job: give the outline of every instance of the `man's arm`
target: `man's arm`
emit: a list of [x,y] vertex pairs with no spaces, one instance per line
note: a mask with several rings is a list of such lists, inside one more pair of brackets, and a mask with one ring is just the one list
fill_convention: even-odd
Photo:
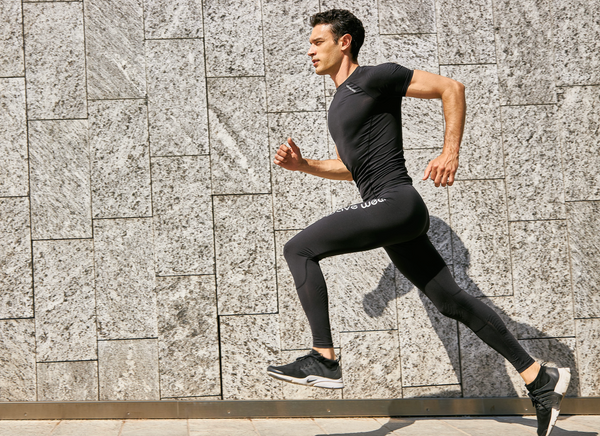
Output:
[[274,158],[274,163],[283,168],[293,171],[301,171],[306,173],[324,178],[336,180],[352,180],[352,176],[350,172],[345,166],[340,158],[336,148],[337,159],[320,160],[304,159],[301,154],[300,150],[290,137],[287,141],[289,145],[281,144]]
[[458,155],[464,129],[466,109],[465,88],[462,83],[449,78],[419,70],[414,70],[413,76],[405,96],[426,99],[438,98],[442,99],[446,127],[445,132],[443,149],[441,154],[430,162],[425,171],[423,179],[431,178],[434,182],[436,187],[441,186],[452,185],[458,165]]

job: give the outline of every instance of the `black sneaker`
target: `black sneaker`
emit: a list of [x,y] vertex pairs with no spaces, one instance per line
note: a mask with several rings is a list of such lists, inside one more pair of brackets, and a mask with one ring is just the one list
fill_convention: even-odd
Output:
[[538,426],[538,436],[549,436],[555,424],[560,412],[560,404],[568,387],[571,375],[569,368],[553,368],[543,367],[550,380],[543,386],[529,393],[536,411]]
[[267,369],[267,374],[277,379],[293,383],[310,386],[331,389],[340,389],[344,387],[342,376],[341,368],[338,360],[327,359],[314,349],[307,355],[299,357],[293,362],[289,364],[281,366],[269,366]]

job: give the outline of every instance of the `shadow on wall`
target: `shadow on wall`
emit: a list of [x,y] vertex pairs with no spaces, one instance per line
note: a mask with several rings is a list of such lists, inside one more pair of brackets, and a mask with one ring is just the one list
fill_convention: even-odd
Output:
[[[504,310],[495,305],[491,298],[481,298],[485,303],[498,313],[505,322],[510,331],[520,340],[519,332],[527,331],[527,339],[532,338],[534,346],[530,349],[524,345],[527,350],[536,360],[545,359],[556,365],[570,367],[572,376],[567,396],[577,396],[579,392],[579,378],[574,353],[568,346],[556,339],[549,338],[541,331],[530,325],[512,320]],[[461,372],[461,363],[456,364],[456,359],[451,359],[454,371],[463,388],[465,396],[489,397],[496,396],[517,396],[518,394],[504,364],[504,359],[491,348],[487,348],[488,352],[498,358],[499,363],[490,374],[489,367],[472,368],[467,372],[464,367]],[[465,252],[467,257],[462,267],[466,270],[470,264],[469,254],[461,240],[444,221],[434,216],[430,216],[431,225],[428,233],[436,247],[440,246],[435,239],[446,238],[446,242],[452,239],[454,252]],[[432,325],[449,355],[455,354],[458,339],[448,334],[445,326],[435,320],[441,316],[438,311],[423,293],[419,291],[419,296],[423,303]],[[364,296],[363,307],[367,315],[371,317],[380,317],[393,296],[386,292],[382,280],[376,289]],[[396,298],[400,298],[415,288],[403,276],[402,285],[397,287]],[[470,365],[477,364],[477,360],[484,356],[467,356],[463,354],[460,359],[463,363],[468,360]],[[470,281],[466,289],[476,289],[478,294],[482,295],[481,291],[475,283],[468,278],[465,270],[463,275]],[[468,335],[483,344],[469,329],[468,333],[460,338],[463,343],[461,350],[464,354],[464,345]],[[545,341],[544,352],[536,352],[535,345],[540,340]],[[389,277],[395,268],[391,262],[384,272],[383,277]],[[457,274],[456,268],[462,266],[454,266],[454,272],[455,278]],[[468,390],[464,384],[469,384]],[[472,379],[477,376],[481,378]]]

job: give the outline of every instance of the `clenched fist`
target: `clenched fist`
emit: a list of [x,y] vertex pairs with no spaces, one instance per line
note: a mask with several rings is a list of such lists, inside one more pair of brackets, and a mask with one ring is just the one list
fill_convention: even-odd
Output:
[[274,163],[279,166],[288,170],[295,171],[299,171],[305,166],[306,162],[303,158],[300,150],[296,145],[291,138],[287,138],[287,144],[281,144],[274,157]]

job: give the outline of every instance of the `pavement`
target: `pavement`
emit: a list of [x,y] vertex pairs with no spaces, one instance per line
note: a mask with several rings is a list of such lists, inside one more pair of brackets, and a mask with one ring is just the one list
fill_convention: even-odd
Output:
[[[78,420],[0,421],[0,436],[6,436],[325,436],[386,436],[391,435],[418,436],[536,436],[536,422],[533,416],[511,416],[509,417],[462,417],[440,418],[370,418],[240,419],[118,420]],[[600,415],[580,415],[576,416],[561,416],[551,436],[597,436],[600,431]]]

